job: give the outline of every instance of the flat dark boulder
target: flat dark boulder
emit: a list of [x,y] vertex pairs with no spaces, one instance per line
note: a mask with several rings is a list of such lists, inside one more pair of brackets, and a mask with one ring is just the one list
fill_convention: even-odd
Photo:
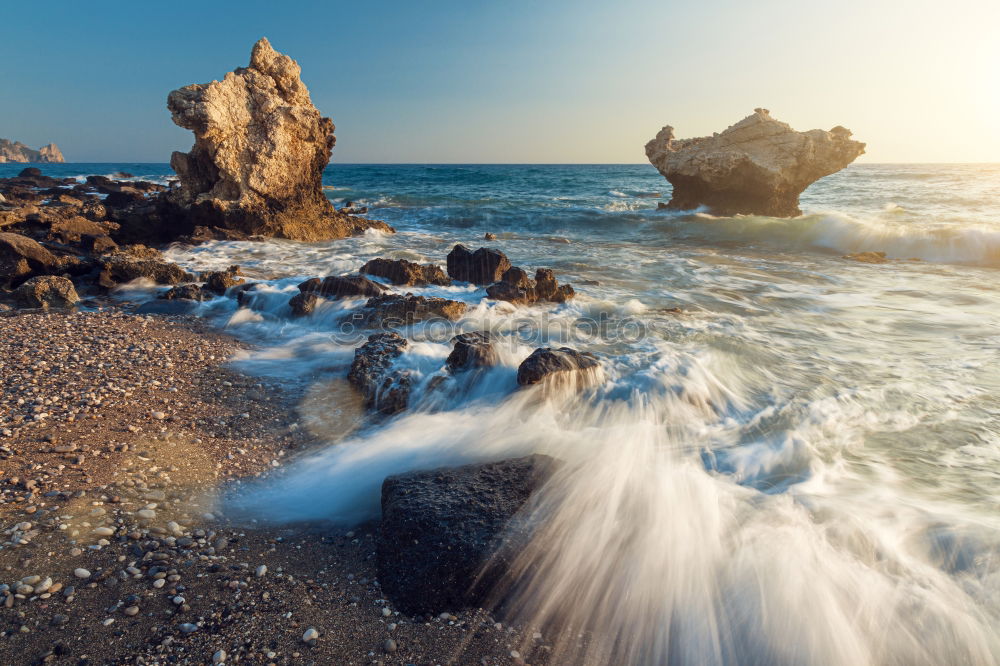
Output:
[[488,602],[496,584],[509,568],[511,557],[517,553],[506,538],[525,536],[512,521],[534,492],[550,477],[558,463],[550,457],[538,454],[515,459],[408,473],[386,478],[381,486],[382,519],[377,540],[377,572],[383,591],[396,607],[408,614],[433,614],[483,606]]

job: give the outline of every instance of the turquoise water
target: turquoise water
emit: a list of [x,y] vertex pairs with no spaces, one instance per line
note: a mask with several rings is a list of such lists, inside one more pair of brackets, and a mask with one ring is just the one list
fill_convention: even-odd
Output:
[[[487,230],[516,266],[552,268],[579,296],[565,305],[517,307],[488,300],[483,290],[461,285],[412,291],[463,300],[471,306],[459,329],[492,328],[508,335],[499,367],[474,381],[459,376],[444,397],[426,388],[441,370],[452,334],[417,326],[403,332],[414,342],[398,363],[414,372],[415,396],[410,412],[339,438],[320,453],[294,466],[280,483],[256,489],[240,500],[263,520],[329,518],[350,521],[377,514],[379,482],[390,472],[543,451],[569,462],[538,499],[538,535],[523,556],[517,609],[556,641],[560,663],[714,664],[992,664],[1000,657],[1000,165],[855,165],[812,186],[801,199],[804,216],[790,220],[656,211],[656,203],[669,199],[669,186],[650,166],[334,166],[325,173],[328,197],[362,203],[399,230],[327,243],[219,243],[169,250],[170,258],[196,270],[217,269],[236,263],[264,286],[249,309],[225,297],[202,305],[201,313],[262,347],[237,363],[247,371],[318,384],[345,375],[358,340],[345,339],[339,322],[362,302],[327,303],[309,320],[290,320],[287,301],[303,277],[353,272],[375,255],[441,263],[456,241],[476,248]],[[596,387],[517,391],[513,379],[518,363],[540,344],[567,344],[599,355],[605,377]],[[51,175],[118,171],[163,178],[170,172],[164,165],[44,165]],[[859,251],[884,251],[894,261],[876,266],[842,258]],[[607,323],[604,335],[590,335],[583,322]],[[594,638],[582,649],[572,638],[577,629]],[[150,294],[142,285],[122,295]]]

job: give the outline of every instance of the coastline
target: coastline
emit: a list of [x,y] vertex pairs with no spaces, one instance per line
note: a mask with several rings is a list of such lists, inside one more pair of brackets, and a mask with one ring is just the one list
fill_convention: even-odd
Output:
[[[290,422],[305,394],[232,371],[226,361],[248,346],[191,316],[136,315],[116,309],[71,313],[24,310],[0,313],[4,423],[0,424],[4,543],[0,551],[4,585],[0,653],[1,663],[210,663],[224,649],[227,663],[293,664],[302,663],[525,663],[511,651],[524,650],[522,637],[482,611],[414,619],[395,612],[382,597],[374,577],[374,523],[349,529],[315,524],[276,528],[227,521],[212,500],[221,487],[262,477],[315,443],[309,431]],[[543,649],[524,657],[530,663],[545,663]],[[302,640],[309,627],[320,633],[314,645]]]

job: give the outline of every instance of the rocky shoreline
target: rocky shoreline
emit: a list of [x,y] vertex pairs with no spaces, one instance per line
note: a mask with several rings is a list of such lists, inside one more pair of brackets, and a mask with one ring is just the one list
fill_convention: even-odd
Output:
[[0,516],[4,535],[0,549],[0,664],[244,663],[267,664],[545,663],[546,651],[540,635],[512,630],[483,610],[440,609],[416,617],[398,611],[379,588],[376,561],[377,523],[347,529],[329,525],[261,527],[245,521],[231,523],[215,499],[222,489],[280,471],[282,464],[316,444],[313,432],[297,423],[309,401],[303,392],[245,376],[226,368],[226,360],[246,346],[191,317],[138,315],[115,308],[84,312],[13,311],[0,314]]

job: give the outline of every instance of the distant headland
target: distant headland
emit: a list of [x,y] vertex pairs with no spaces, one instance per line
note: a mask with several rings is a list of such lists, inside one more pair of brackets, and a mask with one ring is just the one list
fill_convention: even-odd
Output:
[[33,150],[23,143],[6,139],[0,139],[0,163],[14,162],[19,163],[60,163],[65,162],[64,157],[56,144],[52,143],[43,146],[38,150]]

